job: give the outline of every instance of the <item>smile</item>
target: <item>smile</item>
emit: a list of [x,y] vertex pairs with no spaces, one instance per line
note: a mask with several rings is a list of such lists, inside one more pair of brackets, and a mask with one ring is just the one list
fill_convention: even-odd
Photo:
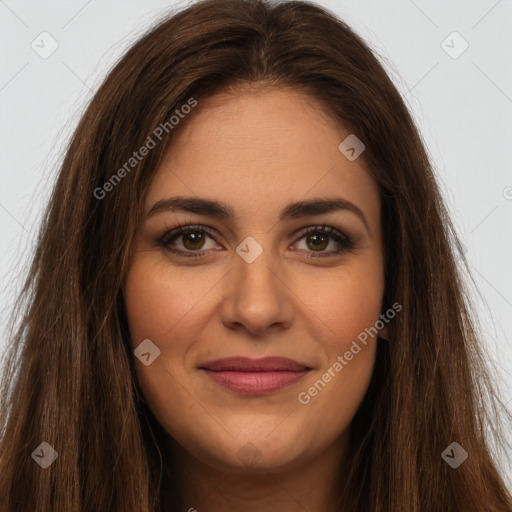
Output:
[[304,377],[312,369],[288,358],[270,357],[257,360],[243,357],[237,357],[218,360],[203,364],[200,368],[206,375],[219,385],[224,388],[237,393],[247,395],[257,395],[271,393],[292,385]]

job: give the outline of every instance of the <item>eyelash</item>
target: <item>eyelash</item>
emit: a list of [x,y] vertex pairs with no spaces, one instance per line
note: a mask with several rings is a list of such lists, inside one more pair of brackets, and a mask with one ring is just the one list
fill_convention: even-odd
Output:
[[[188,258],[193,258],[204,257],[210,250],[184,251],[171,247],[169,244],[181,235],[192,233],[199,233],[206,234],[213,238],[214,230],[208,226],[198,225],[190,225],[182,226],[178,223],[179,227],[174,229],[168,228],[163,236],[157,240],[158,245],[174,254]],[[351,238],[341,233],[333,227],[325,225],[319,225],[306,228],[302,231],[297,241],[303,238],[309,234],[320,234],[327,235],[338,243],[343,248],[337,251],[323,252],[314,255],[310,254],[305,257],[312,259],[334,256],[353,250],[355,246]],[[315,253],[315,251],[310,251],[310,253]]]

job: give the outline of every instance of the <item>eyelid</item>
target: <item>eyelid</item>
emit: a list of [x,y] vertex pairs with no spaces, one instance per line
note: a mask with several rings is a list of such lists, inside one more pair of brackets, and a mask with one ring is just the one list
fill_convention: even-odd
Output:
[[[306,236],[311,233],[320,233],[334,240],[342,249],[331,251],[316,251],[300,250],[296,252],[304,253],[307,258],[319,258],[340,255],[352,250],[355,248],[354,239],[331,225],[321,224],[319,225],[310,225],[299,229],[293,232],[291,236],[296,237],[294,243],[296,243]],[[190,232],[201,232],[205,233],[220,246],[213,233],[219,233],[216,229],[204,224],[189,224],[181,225],[178,221],[178,227],[172,228],[167,227],[163,236],[158,239],[158,245],[163,246],[166,250],[179,256],[190,257],[201,257],[216,249],[183,250],[170,247],[169,244],[173,239]]]
[[204,232],[218,243],[214,238],[213,234],[218,232],[217,230],[209,226],[202,224],[189,224],[181,225],[178,221],[178,226],[174,228],[165,227],[164,234],[159,240],[169,243],[172,239],[181,234],[185,234],[189,232]]

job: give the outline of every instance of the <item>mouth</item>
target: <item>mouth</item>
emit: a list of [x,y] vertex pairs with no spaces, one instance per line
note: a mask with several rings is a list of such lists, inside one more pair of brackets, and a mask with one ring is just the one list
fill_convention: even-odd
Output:
[[302,379],[312,368],[291,359],[280,357],[268,357],[260,359],[253,359],[245,357],[231,357],[208,362],[201,365],[199,369],[220,386],[236,393],[247,395],[258,395],[271,393],[292,385]]

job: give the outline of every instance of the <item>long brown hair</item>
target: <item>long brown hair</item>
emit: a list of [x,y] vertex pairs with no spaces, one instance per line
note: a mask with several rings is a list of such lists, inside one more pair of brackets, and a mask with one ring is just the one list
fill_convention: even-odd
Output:
[[[488,432],[505,413],[491,387],[461,267],[470,272],[446,210],[421,138],[401,97],[372,51],[348,26],[323,7],[300,1],[273,3],[263,0],[204,0],[172,14],[145,33],[114,66],[91,101],[71,139],[41,225],[39,239],[16,311],[1,388],[0,507],[6,511],[63,512],[108,511],[177,511],[181,505],[178,463],[162,457],[165,432],[151,413],[137,383],[121,287],[130,263],[132,240],[139,221],[147,188],[175,131],[168,121],[181,106],[236,87],[289,87],[317,99],[335,119],[364,142],[364,156],[380,189],[386,262],[383,312],[396,301],[404,308],[389,326],[389,341],[379,340],[375,371],[367,394],[351,426],[350,475],[340,486],[339,510],[368,512],[511,511],[512,501],[492,458]],[[468,453],[468,458],[455,470],[440,455],[454,440]],[[59,454],[56,460],[44,470],[31,455],[45,441]],[[134,152],[148,143],[148,136],[158,143],[142,158],[130,162]]]

